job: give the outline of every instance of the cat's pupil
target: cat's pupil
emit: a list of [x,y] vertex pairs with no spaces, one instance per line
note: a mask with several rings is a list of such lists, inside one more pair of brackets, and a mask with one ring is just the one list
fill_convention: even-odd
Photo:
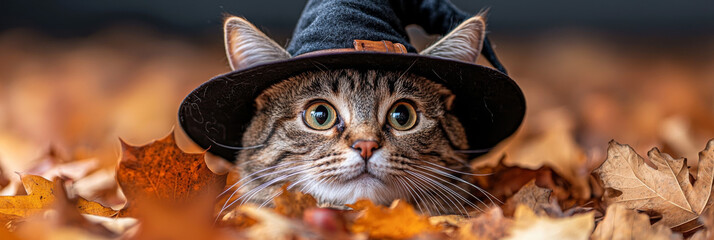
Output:
[[406,107],[403,105],[398,105],[392,114],[392,118],[400,125],[404,125],[408,122],[409,118],[409,113],[407,107]]
[[312,111],[312,115],[317,123],[321,125],[324,125],[328,119],[328,109],[323,105],[318,105],[320,106],[316,107],[314,111]]

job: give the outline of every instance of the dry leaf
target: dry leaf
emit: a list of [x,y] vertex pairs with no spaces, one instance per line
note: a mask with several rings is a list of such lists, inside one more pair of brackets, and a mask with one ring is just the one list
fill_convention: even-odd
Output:
[[[21,179],[28,195],[24,196],[6,196],[0,197],[0,220],[3,222],[14,219],[26,217],[41,212],[51,206],[55,200],[55,193],[57,190],[53,188],[53,183],[39,176],[31,175],[23,175]],[[78,198],[76,205],[80,213],[90,214],[102,216],[112,216],[117,212],[101,205],[95,202],[88,201],[82,198]]]
[[225,185],[225,175],[215,175],[206,165],[204,159],[204,153],[196,154],[184,153],[176,144],[173,133],[164,138],[144,146],[134,147],[122,142],[123,154],[117,170],[117,178],[120,186],[127,199],[127,207],[122,210],[121,216],[133,215],[133,204],[149,201],[160,201],[168,204],[189,202],[199,196],[205,194],[217,194]]
[[682,239],[682,235],[673,234],[670,229],[663,225],[659,225],[651,226],[649,218],[646,214],[638,213],[620,204],[613,204],[608,207],[604,219],[600,222],[591,236],[591,240],[607,240],[611,239],[618,240],[670,240]]
[[513,214],[519,205],[524,205],[533,210],[539,213],[543,211],[543,206],[550,204],[550,197],[552,190],[544,188],[539,187],[535,184],[535,180],[531,180],[531,181],[522,187],[519,191],[506,201],[503,207],[504,211],[509,216]]
[[578,199],[590,199],[590,188],[588,182],[587,158],[584,152],[575,141],[574,135],[572,129],[574,125],[571,118],[562,110],[556,110],[544,115],[544,122],[548,122],[548,126],[544,130],[543,134],[525,143],[518,148],[513,150],[512,155],[504,160],[504,164],[508,166],[516,166],[528,169],[535,170],[545,166],[549,167],[559,175],[566,179],[572,185],[570,191],[573,196]]
[[695,221],[706,208],[711,195],[714,166],[714,139],[708,143],[705,150],[700,152],[699,169],[697,173],[697,182],[691,184],[686,161],[681,159],[676,160],[667,154],[662,154],[656,147],[648,152],[651,163],[657,168],[650,167],[630,146],[611,141],[606,161],[594,171],[602,179],[606,192],[604,200],[607,204],[620,203],[630,209],[649,212],[657,212],[663,216],[659,223],[672,228],[678,227],[683,233],[699,226]]
[[287,189],[288,184],[284,184],[282,188],[282,193],[272,200],[275,205],[275,211],[281,214],[290,218],[301,218],[304,211],[310,208],[314,208],[317,206],[317,202],[311,195],[298,192],[292,192]]
[[425,233],[433,233],[438,232],[440,228],[431,224],[427,218],[417,214],[412,206],[405,202],[396,199],[389,208],[374,205],[370,200],[360,200],[352,204],[347,205],[357,211],[362,211],[349,229],[354,233],[360,233],[364,232],[368,233],[371,238],[392,238],[401,239],[408,238]]
[[468,239],[491,240],[501,239],[507,236],[507,230],[514,224],[512,219],[505,218],[501,209],[497,207],[493,207],[479,216],[468,221],[469,222],[460,226],[458,239]]
[[545,239],[588,239],[594,226],[594,220],[593,213],[582,214],[567,218],[562,218],[558,219],[545,216],[537,216],[532,210],[525,206],[518,206],[514,215],[514,222],[512,227],[508,232],[509,236],[503,239],[527,239],[532,240]]

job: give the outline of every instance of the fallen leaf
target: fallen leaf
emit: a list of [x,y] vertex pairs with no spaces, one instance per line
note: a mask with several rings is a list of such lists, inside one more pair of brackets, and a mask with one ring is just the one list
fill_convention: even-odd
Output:
[[682,236],[678,234],[673,234],[669,228],[663,225],[651,226],[649,218],[646,214],[638,213],[620,204],[613,204],[608,207],[604,218],[595,229],[590,240],[628,239],[635,240],[671,240],[682,239]]
[[272,200],[275,205],[275,211],[281,214],[290,218],[300,218],[303,216],[303,212],[308,209],[317,207],[317,202],[311,195],[298,192],[292,192],[287,189],[288,184],[284,184],[282,188],[282,193]]
[[475,218],[471,219],[466,223],[461,225],[459,230],[458,239],[468,239],[491,240],[501,239],[507,236],[507,230],[512,226],[513,220],[504,217],[502,210],[498,207],[492,207],[484,213]]
[[121,211],[120,216],[131,216],[135,215],[133,204],[144,202],[163,202],[167,204],[180,203],[187,203],[199,196],[207,194],[217,194],[224,187],[226,175],[216,175],[207,167],[204,158],[204,153],[194,154],[184,152],[176,146],[173,132],[166,137],[143,146],[134,147],[122,142],[122,157],[117,170],[117,179],[120,186],[127,199],[127,206]]
[[542,206],[550,204],[550,197],[552,190],[545,188],[538,187],[535,183],[535,180],[532,180],[525,185],[515,194],[507,200],[503,207],[504,211],[508,216],[513,215],[518,205],[524,205],[538,213],[542,212],[544,207]]
[[535,170],[545,166],[549,167],[560,176],[564,178],[572,185],[570,191],[573,196],[578,199],[590,199],[590,188],[588,182],[587,158],[584,152],[577,144],[574,137],[573,130],[574,124],[572,118],[564,110],[560,109],[543,114],[543,122],[547,122],[544,127],[543,133],[539,135],[535,138],[522,144],[519,148],[512,150],[512,154],[503,161],[506,166],[516,166],[528,169]]
[[698,231],[693,235],[691,236],[690,240],[709,240],[714,239],[714,208],[709,208],[699,217],[699,221],[703,224],[704,228]]
[[250,227],[244,232],[245,236],[242,236],[238,239],[278,239],[282,240],[297,239],[320,239],[318,233],[311,231],[298,221],[286,217],[266,208],[258,208],[249,204],[245,204],[238,207],[236,211],[258,221]]
[[567,218],[553,218],[546,216],[537,216],[532,210],[525,206],[518,206],[514,215],[514,222],[512,227],[507,231],[509,236],[503,239],[527,239],[531,240],[546,239],[588,239],[594,226],[594,220],[593,213],[582,214]]
[[608,150],[608,157],[604,163],[594,171],[603,182],[606,192],[603,197],[606,204],[619,203],[630,209],[648,212],[656,212],[662,215],[662,219],[657,223],[686,232],[692,230],[700,225],[695,221],[708,205],[710,198],[714,176],[714,139],[708,143],[705,150],[700,152],[699,167],[695,183],[691,185],[689,172],[687,168],[686,159],[674,159],[667,154],[663,154],[656,148],[649,151],[648,155],[651,162],[655,167],[646,164],[644,159],[635,152],[630,146],[611,141]]
[[427,218],[416,213],[413,207],[407,203],[399,200],[395,200],[388,209],[383,206],[377,206],[369,200],[360,200],[352,204],[347,205],[357,211],[362,211],[349,228],[354,233],[368,233],[371,238],[388,238],[399,239],[410,238],[422,233],[434,233],[439,232],[440,228],[431,224]]
[[[28,195],[22,196],[4,196],[0,197],[0,221],[5,222],[39,213],[49,208],[55,200],[55,192],[58,190],[53,187],[53,183],[39,176],[31,175],[24,175],[20,177]],[[76,206],[80,213],[90,214],[102,216],[112,216],[117,212],[101,205],[95,202],[91,202],[78,197]]]

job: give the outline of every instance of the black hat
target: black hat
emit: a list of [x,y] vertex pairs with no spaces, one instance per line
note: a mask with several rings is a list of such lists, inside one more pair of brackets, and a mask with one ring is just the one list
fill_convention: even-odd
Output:
[[[255,112],[255,99],[267,88],[279,82],[301,73],[329,69],[379,70],[405,72],[423,77],[447,87],[456,96],[450,113],[457,117],[465,129],[470,149],[489,149],[515,132],[522,122],[525,112],[525,99],[518,85],[503,72],[476,64],[436,57],[416,54],[414,48],[410,45],[403,27],[412,23],[418,23],[428,32],[443,34],[468,17],[445,0],[403,1],[373,0],[310,0],[306,6],[288,50],[294,57],[277,61],[263,62],[212,78],[191,92],[182,102],[178,112],[180,125],[190,138],[200,146],[219,156],[232,161],[241,147],[242,137]],[[486,40],[483,53],[493,65],[502,69]],[[375,44],[385,46],[380,53],[368,46],[362,50],[359,46]],[[360,41],[354,39],[383,40],[378,42]],[[421,6],[410,6],[411,2],[421,2]],[[321,30],[330,37],[319,36]],[[348,50],[351,46],[355,46],[357,50]],[[325,49],[342,49],[337,52]]]

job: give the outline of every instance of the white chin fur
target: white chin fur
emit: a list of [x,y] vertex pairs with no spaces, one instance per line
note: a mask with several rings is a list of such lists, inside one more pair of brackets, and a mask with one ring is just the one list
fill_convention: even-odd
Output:
[[[379,179],[368,175],[359,176],[364,171],[365,163],[357,152],[352,152],[346,153],[346,160],[341,163],[337,174],[340,178],[340,180],[329,183],[322,182],[312,179],[305,181],[305,192],[309,193],[322,202],[327,202],[335,204],[350,204],[362,199],[368,199],[376,203],[383,204],[388,204],[395,199],[400,198],[399,189],[392,189],[393,184],[384,182],[380,179],[386,179],[379,163],[384,163],[383,151],[377,150],[370,160],[369,171],[373,175],[381,177]],[[348,179],[352,179],[345,182]]]

